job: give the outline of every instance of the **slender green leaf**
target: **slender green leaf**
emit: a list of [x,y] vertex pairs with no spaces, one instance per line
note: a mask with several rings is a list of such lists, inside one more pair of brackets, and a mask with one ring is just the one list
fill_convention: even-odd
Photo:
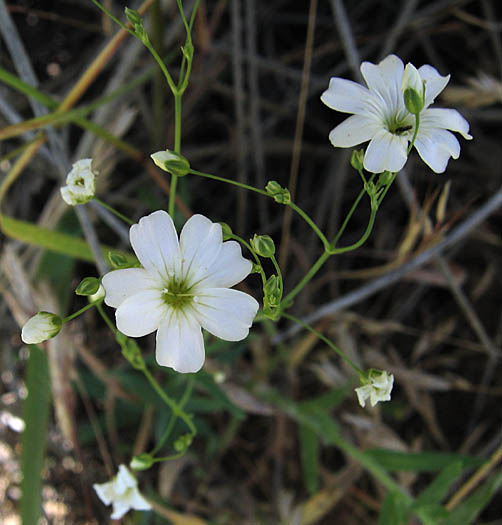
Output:
[[444,468],[441,472],[430,484],[427,488],[422,491],[415,501],[414,507],[418,508],[425,505],[436,504],[440,503],[441,501],[446,495],[450,486],[458,477],[461,473],[462,469],[462,461],[455,461]]
[[468,498],[455,509],[451,513],[448,519],[441,523],[441,525],[467,525],[473,523],[484,508],[489,502],[502,483],[502,473],[498,473],[490,478],[482,485]]
[[23,479],[21,486],[22,491],[21,508],[21,516],[23,525],[32,525],[38,522],[41,508],[41,474],[45,452],[48,427],[49,410],[51,397],[48,360],[44,352],[36,346],[30,345],[30,350],[27,369],[26,383],[28,394],[23,406],[23,418],[26,425],[22,439],[22,454],[21,458]]
[[[3,231],[9,237],[65,255],[87,262],[94,262],[93,256],[91,251],[85,240],[63,233],[44,228],[32,223],[1,215],[0,218],[0,224]],[[132,262],[138,261],[134,256],[126,252],[119,252]],[[102,250],[105,255],[112,250],[116,252],[119,251],[103,245]]]
[[380,525],[405,525],[407,522],[408,506],[406,500],[400,492],[389,491],[384,501],[378,523]]
[[299,424],[299,437],[301,461],[305,486],[307,490],[311,495],[317,492],[319,484],[319,440],[315,433],[310,428],[305,425]]
[[434,452],[408,453],[382,449],[368,449],[365,453],[370,456],[382,466],[388,470],[395,471],[435,471],[443,468],[456,461],[460,461],[464,467],[481,465],[485,460],[480,458],[452,453]]

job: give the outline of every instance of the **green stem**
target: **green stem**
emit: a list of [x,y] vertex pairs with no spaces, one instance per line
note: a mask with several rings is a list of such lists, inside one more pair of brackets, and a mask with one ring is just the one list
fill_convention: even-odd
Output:
[[283,280],[281,271],[276,259],[275,256],[272,256],[271,259],[278,276],[279,280],[279,286],[281,295],[282,297],[283,289]]
[[384,199],[392,184],[397,176],[398,173],[396,172],[392,174],[392,177],[390,181],[385,188],[381,195],[379,196],[378,201],[378,207]]
[[286,313],[282,313],[283,317],[288,319],[298,324],[315,335],[324,342],[340,356],[358,375],[360,377],[366,377],[366,374],[360,369],[333,343],[321,333],[314,328],[310,325],[295,317]]
[[67,317],[63,318],[62,322],[65,323],[77,317],[86,311],[93,307],[98,305],[100,303],[98,302],[93,302],[95,303],[90,303],[85,306],[76,312],[72,314]]
[[101,303],[96,303],[96,308],[97,306],[98,311],[105,322],[112,332],[116,335],[117,333],[117,329],[108,316],[105,312],[103,308]]
[[[359,203],[366,191],[364,188],[363,188],[354,202],[341,227],[334,239],[331,243],[331,249],[335,248],[337,243],[341,237],[345,230],[353,214]],[[370,178],[369,182],[372,182],[376,175],[377,174],[373,174]]]
[[320,229],[305,212],[294,203],[290,202],[288,206],[302,217],[305,221],[312,229],[315,232],[322,242],[325,250],[329,249],[330,245],[329,241]]
[[[155,456],[155,455],[162,447],[166,441],[170,434],[174,426],[174,424],[178,416],[173,412],[171,415],[165,430],[161,438],[155,447],[150,453],[151,456]],[[186,403],[187,403],[192,391],[194,382],[193,379],[193,375],[188,378],[186,389],[180,401],[178,406],[182,409]]]
[[281,308],[285,308],[288,304],[304,287],[313,277],[322,266],[324,263],[331,255],[328,251],[324,251],[308,272],[294,288],[288,294],[281,302]]
[[260,274],[262,278],[262,282],[264,286],[266,282],[266,276],[259,258],[252,248],[250,244],[241,237],[237,235],[234,233],[232,233],[231,238],[239,242],[245,246],[249,251],[252,255],[260,269]]
[[407,153],[409,154],[411,151],[412,147],[413,147],[418,133],[420,121],[420,114],[415,114],[415,128],[412,140],[409,145]]
[[[181,145],[181,104],[182,94],[177,89],[174,93],[175,111],[175,117],[174,150],[176,153],[180,153]],[[169,200],[169,206],[168,211],[172,218],[174,215],[175,203],[177,184],[178,176],[172,173],[171,182]]]
[[[222,177],[190,169],[190,173],[195,175],[226,183],[260,194],[273,199],[273,196],[265,191],[243,183]],[[322,242],[326,250],[329,246],[329,242],[325,236],[319,228],[301,208],[292,202],[286,205],[290,207],[299,214],[318,236]]]
[[367,227],[362,237],[355,243],[351,245],[339,248],[335,248],[330,250],[329,252],[331,255],[338,254],[354,250],[361,246],[368,238],[373,228],[377,210],[376,208],[372,209]]
[[185,422],[193,436],[197,435],[197,430],[192,421],[189,415],[183,411],[177,403],[167,395],[157,382],[147,368],[141,370],[148,380],[151,385],[164,402],[168,405],[174,414]]
[[93,200],[106,209],[119,218],[123,221],[130,225],[134,225],[134,221],[131,220],[127,217],[119,212],[109,205],[99,199],[93,196]]

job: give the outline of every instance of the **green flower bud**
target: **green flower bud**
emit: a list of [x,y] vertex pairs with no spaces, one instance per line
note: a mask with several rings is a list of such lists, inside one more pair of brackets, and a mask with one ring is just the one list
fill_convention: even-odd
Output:
[[260,274],[262,270],[262,266],[260,264],[254,263],[252,267],[252,269],[250,273],[255,273]]
[[181,48],[183,54],[188,62],[191,62],[193,58],[194,49],[193,45],[189,42],[185,42],[187,43]]
[[174,449],[178,452],[183,452],[191,445],[193,438],[194,437],[190,434],[184,434],[177,439],[174,444]]
[[90,296],[97,293],[100,286],[100,279],[93,277],[86,277],[80,282],[75,291],[76,295],[86,296]]
[[282,294],[280,288],[280,283],[279,278],[275,275],[271,275],[267,280],[263,288],[264,294],[264,304],[273,308],[278,307],[280,304],[282,298]]
[[291,202],[291,198],[289,190],[280,186],[280,184],[275,181],[269,181],[265,188],[266,192],[273,197],[275,201],[281,204],[288,204]]
[[351,159],[350,161],[351,165],[354,169],[358,171],[362,171],[364,167],[364,150],[360,149],[362,150],[354,150],[352,153]]
[[111,266],[115,269],[119,269],[128,268],[134,266],[122,253],[109,251],[107,255],[107,259]]
[[52,338],[58,334],[62,326],[62,320],[58,315],[48,312],[41,311],[29,319],[22,329],[21,336],[22,341],[26,344],[37,344]]
[[266,235],[259,235],[255,234],[253,238],[250,241],[251,246],[256,253],[260,256],[266,258],[271,258],[275,253],[275,245],[273,240],[270,236]]
[[154,459],[149,453],[143,453],[136,456],[134,456],[129,465],[131,469],[139,471],[148,469],[155,463]]
[[142,18],[136,10],[126,7],[124,11],[127,18],[130,23],[134,26],[143,24]]
[[190,164],[186,158],[179,154],[169,150],[161,151],[151,154],[151,158],[157,166],[163,170],[179,177],[187,175],[190,171]]
[[232,238],[232,230],[230,226],[227,223],[221,222],[219,223],[222,229],[222,230],[223,242]]
[[419,72],[412,64],[408,63],[406,66],[403,76],[401,89],[403,93],[405,106],[410,113],[417,115],[423,110],[425,103],[425,86]]
[[101,284],[96,292],[97,293],[91,294],[93,295],[88,296],[88,301],[91,303],[95,303],[102,300],[105,297],[106,293],[104,288]]

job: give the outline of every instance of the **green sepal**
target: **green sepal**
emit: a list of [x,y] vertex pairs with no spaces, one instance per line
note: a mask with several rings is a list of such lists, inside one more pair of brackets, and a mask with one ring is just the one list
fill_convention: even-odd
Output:
[[75,291],[75,295],[85,296],[89,296],[94,295],[98,291],[100,284],[100,279],[93,277],[86,277],[80,282]]

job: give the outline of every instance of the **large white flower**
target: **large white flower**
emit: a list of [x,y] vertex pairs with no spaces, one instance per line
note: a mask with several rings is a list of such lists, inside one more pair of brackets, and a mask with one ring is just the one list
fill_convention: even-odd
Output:
[[137,480],[129,471],[125,465],[120,465],[117,475],[109,482],[101,484],[94,484],[93,487],[99,497],[105,505],[113,504],[113,512],[111,516],[112,519],[119,519],[131,509],[142,510],[150,510],[151,506],[140,493],[137,486]]
[[171,217],[164,211],[157,211],[139,220],[130,230],[131,244],[143,268],[131,268],[113,271],[104,276],[102,282],[106,292],[105,303],[117,309],[116,318],[117,328],[126,335],[133,337],[144,336],[157,330],[156,341],[156,358],[159,365],[171,367],[181,373],[196,372],[203,366],[205,356],[201,327],[219,338],[230,341],[238,341],[246,338],[259,306],[256,300],[247,294],[230,288],[244,279],[252,269],[251,262],[243,258],[239,244],[234,241],[222,242],[222,227],[201,215],[193,215],[183,227],[179,240]]
[[[329,137],[334,147],[352,147],[370,140],[364,156],[364,169],[374,173],[380,173],[384,171],[397,172],[401,170],[406,162],[408,145],[414,135],[415,117],[405,107],[402,89],[404,66],[402,61],[395,55],[390,55],[376,65],[369,62],[362,62],[361,71],[368,87],[343,78],[331,78],[328,89],[322,94],[321,99],[328,107],[341,112],[353,114],[330,132]],[[444,172],[450,157],[457,159],[460,153],[460,145],[456,137],[447,130],[459,132],[465,139],[471,139],[468,122],[456,110],[448,109],[429,108],[437,96],[445,87],[449,80],[449,76],[441,76],[436,69],[429,65],[423,65],[417,70],[425,85],[425,105],[421,113],[418,134],[414,145],[423,161],[436,173]]]

